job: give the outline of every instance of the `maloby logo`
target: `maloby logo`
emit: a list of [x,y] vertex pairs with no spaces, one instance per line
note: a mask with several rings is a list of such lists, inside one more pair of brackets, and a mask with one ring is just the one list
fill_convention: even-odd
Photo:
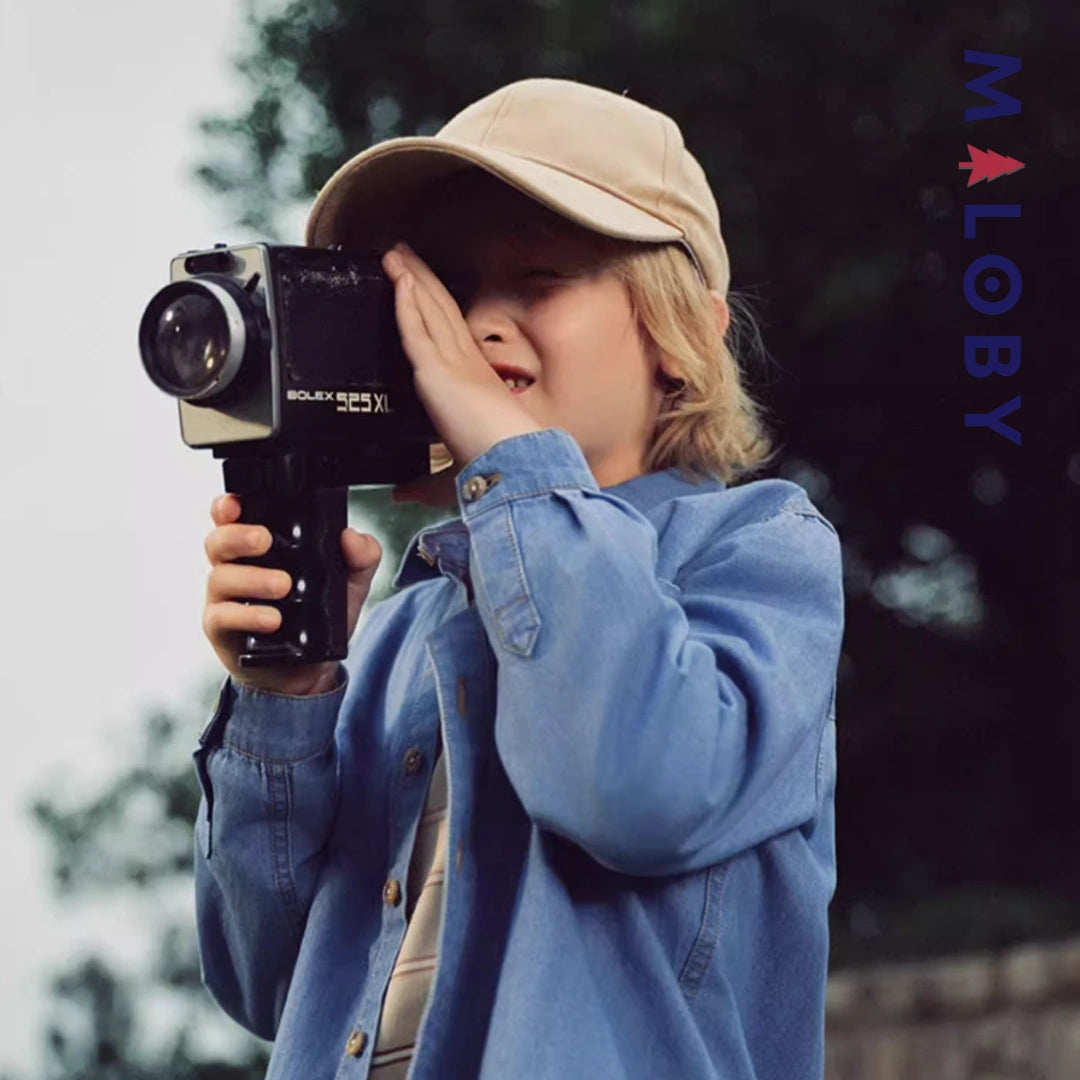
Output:
[[967,149],[971,159],[958,163],[958,168],[971,170],[967,185],[969,189],[973,184],[983,181],[993,180],[1003,175],[1009,175],[1024,168],[1024,164],[1011,157],[1005,156],[990,150],[980,150],[968,143]]
[[[997,317],[1009,313],[1021,296],[1023,278],[1012,259],[995,253],[977,256],[968,264],[963,281],[964,296],[970,307],[981,314]],[[1022,70],[1019,58],[965,49],[964,62],[984,65],[993,68],[964,86],[991,100],[992,104],[965,109],[964,118],[966,122],[1021,113],[1020,101],[992,86],[997,80]],[[1019,369],[1021,361],[1021,336],[995,334],[991,335],[965,335],[963,349],[965,369],[975,378],[984,379],[994,376],[1012,377]],[[967,187],[980,182],[989,182],[1024,169],[1025,165],[1014,158],[968,144],[970,159],[957,163],[960,170],[970,170]],[[968,413],[964,415],[964,427],[987,427],[1018,445],[1022,443],[1020,432],[1003,419],[1020,408],[1022,395],[1018,394],[989,413]],[[1021,204],[983,203],[964,205],[964,239],[977,239],[977,223],[984,218],[1020,218]]]

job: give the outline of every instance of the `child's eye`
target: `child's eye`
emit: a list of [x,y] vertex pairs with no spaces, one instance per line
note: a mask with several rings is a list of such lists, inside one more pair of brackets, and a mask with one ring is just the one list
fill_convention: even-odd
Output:
[[528,278],[546,278],[561,279],[567,275],[562,274],[554,269],[545,267],[524,268],[523,275]]

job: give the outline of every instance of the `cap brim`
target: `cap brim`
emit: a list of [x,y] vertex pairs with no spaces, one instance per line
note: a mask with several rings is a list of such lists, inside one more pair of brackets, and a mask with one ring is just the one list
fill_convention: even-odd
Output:
[[684,241],[683,230],[630,204],[589,182],[543,164],[495,150],[482,149],[443,138],[418,136],[392,139],[371,147],[344,164],[323,186],[308,215],[304,243],[318,247],[363,243],[376,224],[399,209],[431,183],[470,166],[481,167],[537,201],[582,226],[613,237],[649,242]]

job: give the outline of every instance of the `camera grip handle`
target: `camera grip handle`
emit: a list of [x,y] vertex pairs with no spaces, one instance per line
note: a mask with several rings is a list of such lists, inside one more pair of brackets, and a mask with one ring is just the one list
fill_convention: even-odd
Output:
[[287,451],[271,458],[231,458],[224,461],[225,487],[241,499],[241,523],[265,525],[271,533],[272,545],[264,555],[235,559],[239,563],[285,570],[293,580],[289,594],[280,600],[258,600],[259,605],[278,607],[283,619],[278,629],[270,633],[247,633],[238,661],[242,668],[314,663],[344,659],[347,654],[347,570],[341,548],[341,534],[347,525],[347,486],[330,486],[304,453]]

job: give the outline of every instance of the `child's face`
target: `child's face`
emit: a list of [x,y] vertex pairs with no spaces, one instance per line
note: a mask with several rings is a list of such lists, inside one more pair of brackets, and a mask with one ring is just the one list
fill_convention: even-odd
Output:
[[589,233],[491,177],[456,177],[453,197],[425,205],[424,217],[401,228],[403,236],[454,296],[481,352],[493,367],[508,364],[535,379],[525,390],[512,391],[519,405],[538,425],[566,429],[579,444],[599,486],[611,486],[642,473],[644,452],[663,396],[624,287],[611,271],[599,265]]

